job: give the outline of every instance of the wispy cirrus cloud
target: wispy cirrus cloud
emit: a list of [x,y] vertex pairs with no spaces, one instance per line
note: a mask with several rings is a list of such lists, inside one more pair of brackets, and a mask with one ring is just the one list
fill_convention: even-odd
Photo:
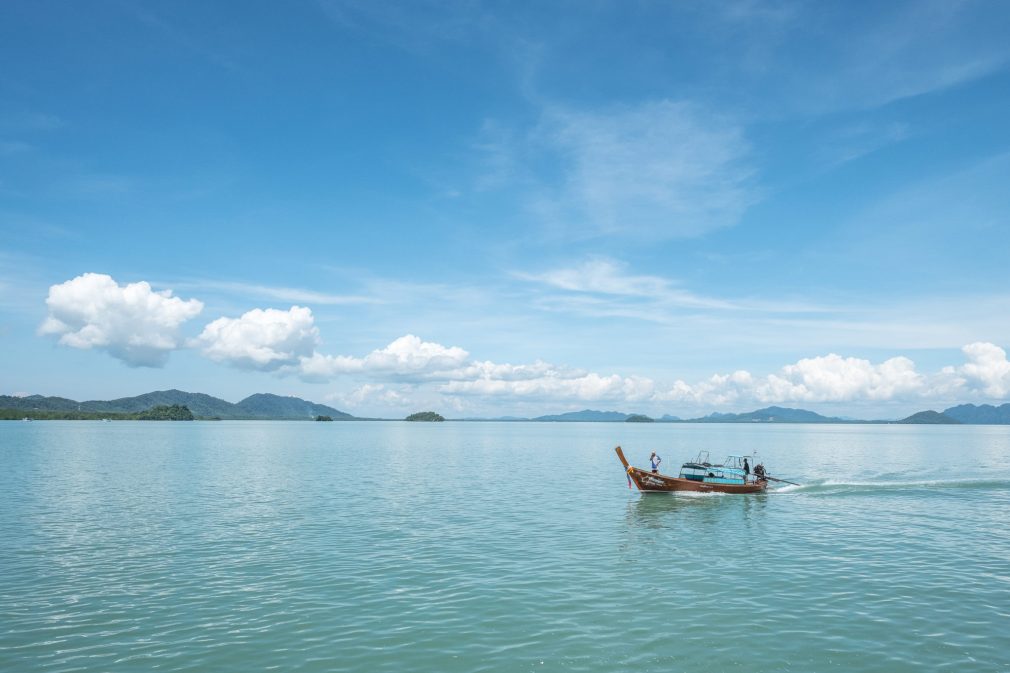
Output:
[[735,224],[745,209],[757,199],[746,157],[748,149],[742,129],[732,121],[687,102],[663,100],[593,112],[556,109],[548,111],[537,133],[565,164],[559,188],[541,198],[535,207],[543,215],[567,226],[563,228],[585,233],[635,235],[647,238],[671,238],[696,235]]
[[382,298],[376,295],[354,294],[338,294],[303,288],[267,285],[234,281],[205,280],[190,280],[174,283],[178,288],[213,290],[255,299],[275,299],[280,301],[318,305],[344,305],[382,303]]
[[[679,17],[701,22],[705,27],[703,42],[724,59],[718,78],[720,86],[747,101],[751,113],[761,117],[812,116],[879,108],[894,102],[949,89],[1001,71],[1010,64],[1010,49],[1005,39],[1006,21],[1003,3],[996,1],[960,2],[903,0],[873,7],[871,11],[846,11],[848,7],[796,2],[762,3],[742,1],[705,7],[668,10]],[[809,54],[809,58],[796,58],[799,51]]]
[[694,308],[729,309],[738,308],[734,303],[719,299],[701,296],[677,287],[672,280],[660,276],[631,274],[626,272],[627,265],[607,258],[596,257],[572,266],[561,267],[539,272],[514,272],[515,277],[533,283],[538,283],[550,288],[578,294],[591,294],[626,298],[630,297],[657,300],[668,304]]
[[703,295],[692,292],[673,279],[656,275],[630,273],[626,263],[603,257],[594,257],[579,263],[536,272],[521,271],[512,273],[515,277],[548,290],[537,299],[538,305],[551,310],[565,310],[592,315],[607,315],[636,317],[655,322],[668,322],[685,309],[709,312],[764,312],[773,314],[822,313],[839,310],[798,301],[772,301],[743,298],[732,299]]

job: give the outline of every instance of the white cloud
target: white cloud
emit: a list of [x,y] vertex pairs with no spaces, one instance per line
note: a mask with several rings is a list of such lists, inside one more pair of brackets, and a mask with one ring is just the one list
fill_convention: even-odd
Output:
[[630,273],[625,263],[603,257],[594,257],[579,263],[536,272],[513,272],[514,277],[541,285],[531,302],[535,307],[550,311],[560,311],[595,317],[620,317],[671,325],[681,320],[686,308],[694,313],[751,312],[760,320],[766,320],[773,314],[831,313],[841,310],[787,299],[722,298],[697,294],[684,288],[673,278],[656,275]]
[[1004,398],[1010,393],[1010,362],[1004,349],[991,343],[977,342],[964,346],[962,350],[969,361],[958,369],[958,373],[966,379],[969,384],[973,384],[989,397]]
[[[236,318],[222,317],[210,322],[190,345],[212,360],[233,366],[320,382],[348,376],[359,387],[340,398],[355,407],[373,404],[391,408],[417,403],[444,403],[458,409],[480,404],[480,399],[509,399],[523,403],[604,401],[632,405],[638,410],[673,411],[671,405],[721,409],[785,403],[925,403],[954,401],[1001,400],[1010,398],[1010,361],[1004,348],[988,342],[969,343],[962,350],[966,361],[929,373],[919,372],[911,359],[900,355],[878,362],[833,353],[799,360],[767,375],[757,375],[745,370],[713,375],[694,384],[680,380],[663,385],[649,377],[583,370],[542,361],[514,364],[475,359],[460,346],[447,346],[407,334],[361,357],[319,353],[320,336],[311,309],[293,305],[289,310],[253,309]],[[202,302],[175,297],[170,290],[154,291],[147,282],[120,285],[107,275],[89,273],[50,288],[47,300],[49,315],[38,332],[58,336],[61,344],[76,348],[104,350],[132,366],[162,366],[171,351],[185,346],[180,327],[202,311]],[[552,271],[531,279],[586,298],[615,297],[625,300],[641,297],[657,306],[672,283],[662,277],[626,274],[620,266],[607,260],[593,260],[580,267]]]
[[779,375],[770,375],[755,388],[757,399],[770,402],[787,401],[843,401],[857,399],[886,400],[905,395],[922,393],[925,385],[925,378],[916,372],[914,363],[906,357],[894,357],[876,366],[867,360],[830,354],[826,356],[802,359],[794,364],[784,367]]
[[467,351],[455,346],[447,347],[437,343],[422,341],[419,337],[408,334],[395,340],[385,347],[373,351],[363,358],[324,355],[319,353],[312,353],[301,358],[293,372],[309,380],[322,381],[346,374],[358,373],[405,378],[434,378],[441,372],[449,372],[462,366],[469,358]]
[[407,401],[401,393],[382,384],[365,384],[346,394],[331,395],[329,399],[337,401],[352,408],[357,408],[367,404],[372,405],[376,404],[388,407],[394,407],[402,405]]
[[674,403],[682,407],[725,410],[789,403],[926,403],[951,399],[1003,398],[1010,395],[1010,363],[1003,348],[983,342],[964,347],[967,363],[931,374],[920,373],[911,359],[901,356],[874,363],[866,359],[831,354],[803,359],[762,377],[745,370],[713,375],[692,385],[681,380],[663,387],[651,378],[583,371],[539,361],[520,365],[471,360],[463,349],[451,349],[407,335],[363,358],[314,356],[331,364],[324,378],[345,374],[374,379],[397,378],[411,382],[409,388],[394,390],[381,383],[366,383],[340,399],[353,406],[377,404],[390,408],[409,404],[417,395],[429,401],[436,392],[445,404],[457,404],[456,398],[466,399],[469,407],[476,399],[506,399],[528,403],[560,403],[605,402],[664,412]]
[[302,358],[312,357],[320,339],[311,310],[303,307],[293,306],[287,311],[272,309],[255,309],[247,312],[239,318],[219,318],[208,324],[196,341],[205,356],[213,360],[242,368],[266,371],[273,371],[285,366],[297,365]]
[[520,397],[548,400],[611,401],[637,402],[649,399],[654,391],[654,381],[643,377],[624,377],[617,375],[602,375],[595,373],[589,373],[573,378],[551,375],[519,380],[487,377],[470,380],[450,381],[439,387],[442,392],[449,394]]
[[181,347],[180,326],[200,313],[204,307],[201,301],[173,297],[170,290],[155,292],[146,281],[120,285],[111,277],[103,274],[86,273],[62,284],[50,286],[46,302],[50,313],[39,329],[41,335],[59,335],[59,344],[82,349],[101,349],[131,366],[159,367],[164,365],[171,351]]
[[671,279],[653,275],[634,275],[626,272],[626,264],[609,259],[596,257],[574,266],[558,268],[539,273],[517,272],[515,276],[524,280],[543,284],[549,287],[573,293],[653,300],[667,305],[697,308],[722,309],[738,308],[732,302],[697,295],[677,287]]
[[423,341],[418,337],[409,334],[397,339],[384,348],[372,352],[364,360],[365,367],[370,370],[387,371],[404,374],[443,369],[450,369],[462,365],[469,357],[468,352],[456,346],[446,347],[436,343]]
[[183,288],[216,290],[248,297],[256,297],[303,304],[324,305],[350,305],[380,303],[378,298],[359,295],[347,295],[326,293],[308,289],[277,286],[271,286],[231,281],[196,280],[174,284],[178,287]]
[[548,377],[569,378],[576,378],[585,374],[585,372],[555,366],[539,360],[531,364],[515,365],[506,363],[500,364],[489,361],[472,361],[456,369],[440,372],[442,378],[452,380],[465,380],[488,379],[507,381],[524,381]]
[[659,101],[594,113],[554,110],[548,113],[537,134],[544,139],[544,147],[559,154],[563,162],[564,179],[556,192],[542,197],[536,207],[548,221],[561,221],[562,226],[589,235],[621,234],[652,238],[691,236],[734,224],[755,198],[750,182],[751,171],[745,165],[747,146],[739,126],[683,102]]
[[930,391],[927,378],[916,371],[914,363],[906,357],[895,357],[876,365],[867,360],[830,354],[801,360],[784,367],[777,373],[758,378],[743,369],[728,375],[716,375],[693,386],[679,380],[669,389],[658,394],[656,399],[714,406],[744,402],[772,404],[790,402],[808,402],[879,401],[920,396]]
[[536,280],[560,289],[577,292],[588,292],[626,296],[654,296],[666,293],[670,288],[670,282],[664,278],[646,275],[629,275],[624,272],[624,265],[607,259],[595,258],[576,266],[551,270],[541,274],[528,274],[521,277],[531,280]]
[[1010,396],[1010,362],[1004,349],[994,344],[979,342],[962,347],[968,362],[959,366],[948,366],[933,374],[920,373],[910,358],[899,356],[874,364],[868,360],[832,354],[804,359],[784,367],[776,373],[759,378],[744,370],[728,375],[717,375],[693,385],[678,380],[671,388],[656,393],[655,400],[713,407],[728,404],[758,403],[769,404],[796,402],[837,402],[936,401],[993,399],[1000,400]]

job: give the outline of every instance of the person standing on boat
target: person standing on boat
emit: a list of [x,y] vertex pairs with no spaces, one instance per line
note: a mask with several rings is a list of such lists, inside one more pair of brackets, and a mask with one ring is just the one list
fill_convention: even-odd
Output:
[[748,478],[750,473],[750,467],[746,456],[743,461],[744,483],[746,484]]
[[655,453],[657,452],[652,452],[650,459],[652,473],[658,473],[658,469],[662,459]]

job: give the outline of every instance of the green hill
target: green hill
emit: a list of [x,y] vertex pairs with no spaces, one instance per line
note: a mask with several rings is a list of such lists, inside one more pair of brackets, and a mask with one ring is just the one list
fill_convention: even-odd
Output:
[[742,423],[758,422],[769,423],[842,423],[847,422],[835,417],[826,417],[808,410],[787,408],[774,406],[744,413],[714,413],[702,418],[692,419],[691,422]]
[[91,400],[80,403],[83,411],[134,413],[144,411],[156,406],[185,406],[197,417],[223,417],[235,415],[234,404],[203,393],[192,393],[173,389],[164,391],[156,391],[132,397],[121,398],[107,401]]
[[12,410],[35,411],[77,411],[81,403],[66,398],[56,397],[47,397],[39,395],[33,395],[21,397],[4,395],[0,395],[0,408]]
[[288,397],[261,393],[249,396],[234,405],[238,416],[252,418],[303,419],[311,420],[320,415],[329,416],[334,420],[354,420],[353,416],[328,406],[314,403],[295,397]]
[[625,419],[625,422],[634,423],[652,423],[656,421],[647,415],[639,414],[632,414]]
[[989,404],[978,405],[970,404],[964,404],[946,409],[943,414],[963,424],[990,424],[1003,425],[1010,424],[1010,402],[997,407]]
[[915,413],[897,422],[904,424],[961,424],[961,421],[955,419],[945,414],[931,410],[928,410]]
[[161,406],[185,406],[196,418],[246,419],[311,420],[318,416],[329,416],[335,420],[354,420],[353,416],[328,406],[314,403],[294,397],[288,397],[269,394],[254,394],[236,404],[202,393],[191,393],[173,389],[146,393],[141,395],[110,400],[92,400],[81,402],[65,398],[34,395],[24,397],[0,396],[0,409],[25,412],[72,412],[86,415],[77,417],[84,418],[106,415],[133,415]]

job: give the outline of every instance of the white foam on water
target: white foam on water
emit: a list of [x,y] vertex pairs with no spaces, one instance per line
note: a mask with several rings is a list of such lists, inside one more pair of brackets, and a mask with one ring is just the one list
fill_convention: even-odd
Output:
[[782,494],[803,493],[822,491],[846,491],[860,489],[876,489],[951,488],[988,488],[1000,490],[1010,489],[1010,480],[1004,479],[976,479],[932,479],[881,481],[863,480],[844,480],[830,479],[812,482],[800,485],[787,485],[779,488],[769,489],[768,493]]

